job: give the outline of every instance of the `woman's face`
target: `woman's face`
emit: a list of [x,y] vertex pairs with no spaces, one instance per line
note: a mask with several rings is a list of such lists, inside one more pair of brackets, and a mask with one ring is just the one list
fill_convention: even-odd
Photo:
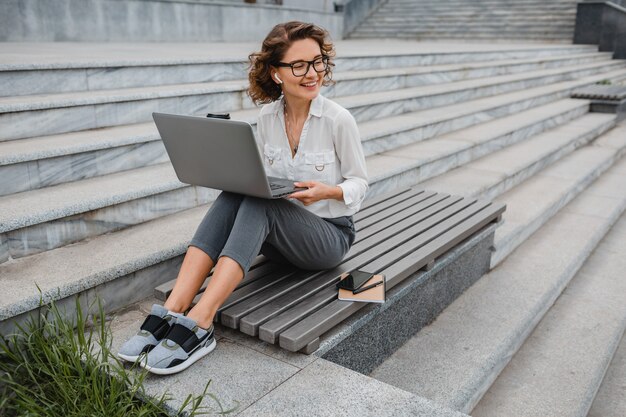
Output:
[[[313,65],[310,65],[306,74],[302,76],[294,76],[291,67],[273,67],[272,76],[274,81],[282,86],[283,92],[288,101],[290,97],[300,99],[313,100],[319,93],[324,75],[324,72],[319,73],[314,70]],[[311,38],[305,39],[294,41],[290,48],[286,52],[281,62],[286,63],[292,63],[296,61],[312,61],[323,56],[319,44]],[[279,83],[273,75],[277,73],[283,84]],[[308,84],[311,86],[304,86]]]

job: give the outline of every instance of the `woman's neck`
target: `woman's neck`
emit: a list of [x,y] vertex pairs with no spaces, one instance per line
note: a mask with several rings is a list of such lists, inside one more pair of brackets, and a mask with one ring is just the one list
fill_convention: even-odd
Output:
[[300,99],[290,98],[285,100],[287,113],[290,119],[296,121],[301,121],[305,120],[308,116],[312,100],[304,99]]

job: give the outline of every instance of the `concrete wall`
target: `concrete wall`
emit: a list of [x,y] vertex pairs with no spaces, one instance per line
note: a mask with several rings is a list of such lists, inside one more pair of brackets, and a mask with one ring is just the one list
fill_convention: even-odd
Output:
[[231,42],[246,41],[257,41],[263,38],[275,24],[291,20],[300,20],[317,24],[328,30],[334,40],[343,39],[343,15],[339,13],[300,9],[292,7],[261,4],[254,5],[229,2],[203,2],[194,0],[0,0],[0,41],[27,42],[60,42],[64,41],[91,42],[118,42],[122,41],[145,42],[156,42],[160,41],[177,42],[223,41]]

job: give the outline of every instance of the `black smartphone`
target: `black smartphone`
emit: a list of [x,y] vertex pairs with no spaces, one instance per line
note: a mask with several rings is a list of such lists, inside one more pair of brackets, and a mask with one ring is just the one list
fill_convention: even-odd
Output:
[[348,276],[340,281],[337,285],[338,290],[340,288],[352,291],[356,290],[362,286],[376,274],[357,270],[350,272]]

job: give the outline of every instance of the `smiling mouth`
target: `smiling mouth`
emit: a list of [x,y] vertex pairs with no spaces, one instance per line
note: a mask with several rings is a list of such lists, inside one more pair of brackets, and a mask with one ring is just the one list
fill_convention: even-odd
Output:
[[314,82],[306,84],[299,84],[306,87],[312,87],[316,85],[317,85],[317,81]]

